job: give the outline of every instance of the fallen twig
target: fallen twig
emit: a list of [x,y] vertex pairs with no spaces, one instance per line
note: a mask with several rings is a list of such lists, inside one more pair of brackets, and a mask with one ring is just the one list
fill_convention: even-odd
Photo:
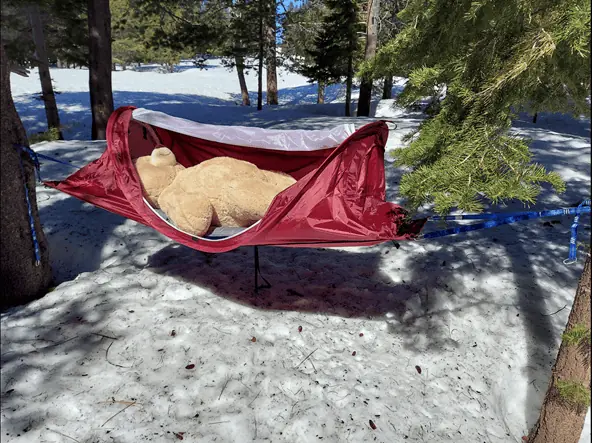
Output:
[[113,344],[115,342],[111,342],[107,348],[106,350],[105,357],[108,363],[109,363],[114,366],[122,368],[130,368],[133,366],[124,366],[117,364],[111,362],[108,358],[108,353],[110,348]]
[[552,313],[548,314],[541,314],[544,316],[549,316],[554,315],[563,310],[568,306],[566,304],[565,306],[558,310]]
[[98,403],[103,404],[119,404],[128,405],[137,404],[137,402],[135,401],[116,400],[115,400],[112,400],[108,401],[103,401]]
[[119,411],[113,415],[106,421],[100,426],[102,427],[111,420],[118,415],[123,412],[128,408],[136,404],[136,402],[135,401],[123,408]]
[[224,334],[231,335],[231,333],[229,332],[224,331],[219,329],[218,328],[213,326],[213,329],[215,329],[220,332]]
[[309,359],[312,354],[318,350],[318,348],[314,350],[303,359],[295,368],[295,369],[297,368],[308,359]]
[[80,443],[80,441],[61,432],[50,428],[48,427],[45,428],[50,431],[58,434],[69,439],[78,443]]
[[252,403],[257,399],[261,392],[261,390],[260,390],[255,397],[248,405],[248,407],[251,406]]
[[118,340],[118,338],[116,337],[114,337],[106,335],[99,333],[91,333],[92,335],[96,335],[101,337],[110,339],[114,340]]
[[218,399],[219,401],[221,397],[228,384],[232,378],[231,377],[227,377],[225,382],[223,386],[220,394]]
[[210,425],[217,424],[228,423],[230,422],[228,419],[227,421],[223,421],[215,422],[207,423]]
[[52,347],[58,346],[62,344],[66,343],[79,337],[78,336],[78,335],[75,336],[70,338],[63,341],[52,344],[41,348],[41,350],[46,349]]

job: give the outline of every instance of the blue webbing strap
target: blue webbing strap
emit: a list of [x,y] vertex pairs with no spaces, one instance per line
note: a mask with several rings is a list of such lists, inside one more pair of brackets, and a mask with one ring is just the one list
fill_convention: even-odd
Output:
[[17,149],[19,160],[19,165],[23,180],[25,193],[25,197],[27,205],[32,240],[34,247],[35,260],[35,265],[39,266],[41,262],[41,256],[39,244],[37,236],[29,192],[27,185],[26,175],[23,163],[22,152],[27,153],[35,168],[37,177],[40,182],[42,182],[39,159],[40,158],[76,168],[74,165],[42,154],[38,154],[30,148],[26,146],[18,144],[13,144],[13,148]]
[[[568,258],[562,262],[567,265],[577,262],[577,231],[580,217],[580,213],[577,213],[574,218],[573,222],[571,226],[571,234],[569,248],[569,253]],[[590,200],[585,200],[578,205],[578,209],[586,206],[590,207]]]
[[[25,197],[28,209],[29,222],[31,231],[32,241],[34,246],[35,262],[35,266],[39,266],[41,262],[41,258],[40,249],[36,233],[35,225],[32,210],[28,187],[27,186],[27,180],[23,163],[21,152],[18,152],[20,170],[22,175],[25,193]],[[33,161],[37,170],[38,170],[38,164]]]
[[564,261],[565,265],[575,263],[577,250],[577,231],[580,215],[591,212],[590,204],[590,200],[585,200],[576,207],[556,209],[556,210],[520,212],[512,213],[506,215],[489,213],[485,214],[474,214],[447,216],[437,216],[431,217],[427,220],[475,220],[484,219],[488,221],[471,225],[459,226],[452,228],[427,233],[419,236],[418,239],[422,239],[437,238],[476,230],[492,228],[501,225],[513,223],[518,221],[546,217],[575,214],[574,221],[571,227],[571,233],[569,253],[569,258]]
[[72,168],[78,168],[78,166],[72,164],[49,156],[35,152],[29,147],[23,145],[17,144],[13,144],[14,147],[23,151],[27,153],[31,159],[36,169],[37,176],[39,181],[42,182],[40,171],[40,164],[39,159],[43,159],[68,166]]

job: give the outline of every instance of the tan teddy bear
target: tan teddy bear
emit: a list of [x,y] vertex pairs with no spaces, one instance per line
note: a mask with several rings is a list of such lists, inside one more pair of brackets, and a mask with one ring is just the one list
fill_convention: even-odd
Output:
[[[178,228],[197,236],[205,235],[212,227],[220,226],[237,227],[248,227],[262,218],[272,201],[279,193],[295,183],[295,179],[284,173],[262,170],[252,163],[228,157],[216,157],[189,168],[177,168],[175,177],[168,183],[165,179],[159,183],[165,186],[160,189],[152,189],[152,194],[158,193],[158,205]],[[139,169],[140,179],[145,182]],[[166,166],[170,166],[170,159]]]
[[146,200],[154,207],[159,209],[158,199],[162,191],[173,182],[178,172],[184,169],[184,166],[178,163],[174,154],[169,148],[164,147],[154,148],[150,156],[145,156],[137,158],[134,162],[142,183]]

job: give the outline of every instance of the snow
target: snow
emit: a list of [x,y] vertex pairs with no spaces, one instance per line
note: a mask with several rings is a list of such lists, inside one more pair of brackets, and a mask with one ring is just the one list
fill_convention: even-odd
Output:
[[[286,442],[398,442],[402,441],[517,442],[535,422],[582,269],[583,255],[575,265],[566,266],[571,218],[560,217],[551,225],[540,219],[433,240],[363,248],[308,249],[260,248],[262,274],[273,286],[253,295],[253,250],[248,248],[211,256],[176,244],[157,232],[43,186],[38,186],[39,211],[49,243],[57,287],[41,299],[1,314],[2,442],[123,442],[154,441],[229,442],[261,441]],[[281,105],[258,111],[235,105],[239,93],[235,74],[216,65],[203,71],[188,68],[176,73],[118,71],[113,74],[116,106],[131,104],[202,122],[286,129],[322,129],[353,121],[343,117],[340,87],[329,90],[327,105],[315,105],[316,89],[300,76],[283,72],[280,82]],[[517,121],[514,129],[532,138],[535,158],[560,173],[567,182],[567,193],[558,196],[546,190],[536,208],[568,206],[590,194],[590,121],[542,114],[535,126],[526,117]],[[33,149],[79,167],[98,157],[106,147],[104,141],[91,141],[87,70],[52,69],[61,119],[69,126],[67,141],[39,143]],[[33,98],[39,87],[34,71],[29,78],[12,77],[16,106],[29,132],[45,130],[42,103]],[[400,145],[403,134],[421,122],[421,115],[393,109],[390,100],[374,103],[375,117],[353,119],[357,127],[378,117],[391,119],[389,150]],[[403,172],[387,162],[388,199],[398,202],[397,185]],[[61,179],[76,169],[43,161],[43,179]],[[580,240],[590,242],[590,218],[581,217]],[[580,442],[590,442],[590,434],[584,431]],[[254,90],[255,77],[249,76],[249,87]]]

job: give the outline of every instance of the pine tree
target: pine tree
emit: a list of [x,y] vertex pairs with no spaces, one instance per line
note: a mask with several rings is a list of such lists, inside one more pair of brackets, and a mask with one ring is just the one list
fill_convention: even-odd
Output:
[[247,86],[245,76],[254,67],[249,61],[257,56],[259,47],[258,22],[258,6],[257,2],[248,0],[237,0],[227,11],[226,31],[220,34],[226,37],[218,43],[218,52],[225,57],[223,64],[230,69],[236,68],[240,87],[243,106],[250,106],[250,100]]
[[87,1],[83,0],[46,0],[50,2],[47,9],[47,13],[45,17],[44,26],[46,30],[48,51],[49,60],[53,63],[59,62],[62,65],[88,66],[89,51],[88,34]]
[[113,62],[121,65],[123,69],[134,64],[138,64],[144,62],[149,62],[149,49],[146,44],[145,38],[146,36],[142,29],[145,25],[145,16],[141,16],[138,12],[128,0],[111,0],[110,5],[112,16],[112,56]]
[[413,136],[408,147],[395,152],[399,165],[412,168],[401,182],[401,192],[408,200],[408,206],[414,209],[425,203],[434,203],[436,212],[445,213],[455,207],[468,211],[480,211],[487,200],[497,204],[509,200],[518,200],[527,204],[535,202],[543,183],[550,183],[559,192],[565,188],[560,176],[532,162],[527,140],[509,134],[513,116],[520,111],[560,111],[574,114],[589,113],[586,97],[590,94],[590,4],[582,0],[555,2],[527,0],[489,0],[478,2],[456,2],[411,0],[398,17],[407,25],[398,36],[382,48],[373,62],[365,65],[359,75],[373,74],[375,78],[396,74],[409,77],[409,81],[399,99],[400,104],[409,105],[426,96],[433,97],[428,111],[431,115]]
[[326,0],[328,12],[323,19],[323,24],[314,41],[314,47],[308,51],[313,63],[302,70],[308,77],[326,85],[338,82],[345,78],[346,86],[345,115],[351,116],[351,93],[354,71],[354,65],[357,61],[359,46],[358,32],[360,31],[360,24],[358,20],[358,6],[356,0]]
[[192,0],[116,0],[118,6],[114,11],[128,11],[127,15],[113,17],[116,41],[122,39],[115,47],[119,50],[125,43],[126,39],[139,43],[138,49],[140,58],[162,64],[168,72],[173,72],[176,65],[183,59],[189,58],[194,59],[197,53],[207,53],[220,46],[227,23],[223,23],[225,10],[230,1],[225,0],[214,0],[206,2],[196,2]]
[[33,0],[24,2],[16,0],[4,0],[2,6],[2,37],[8,57],[15,63],[28,67],[35,63],[33,55],[35,50],[27,8],[32,4],[40,9],[41,20],[45,38],[47,54],[50,63],[60,62],[60,64],[75,64],[79,66],[88,66],[88,32],[85,0]]
[[[535,113],[545,111],[590,115],[588,101],[591,81],[590,60],[590,4],[582,0],[556,2],[527,0],[483,0],[479,2],[456,2],[411,0],[399,16],[406,25],[401,33],[381,49],[372,63],[365,64],[360,74],[378,77],[396,74],[408,77],[408,82],[398,101],[404,105],[414,104],[427,95],[432,97],[427,110],[429,117],[411,137],[409,146],[396,151],[397,164],[411,168],[401,182],[401,191],[412,209],[426,203],[434,203],[436,212],[445,213],[455,207],[469,211],[481,211],[486,201],[497,203],[510,199],[534,204],[543,183],[551,183],[559,192],[565,188],[560,176],[532,162],[528,141],[510,133],[512,120],[518,112]],[[578,442],[590,399],[590,258],[588,258],[581,279],[539,419],[528,440],[535,442]]]
[[286,67],[292,71],[309,77],[311,82],[317,82],[318,91],[317,98],[317,103],[324,103],[324,91],[327,80],[317,73],[314,54],[315,42],[319,37],[323,24],[323,19],[327,11],[323,1],[319,0],[309,0],[298,7],[290,6],[283,16],[282,25],[283,30],[282,41],[282,53],[286,60]]

